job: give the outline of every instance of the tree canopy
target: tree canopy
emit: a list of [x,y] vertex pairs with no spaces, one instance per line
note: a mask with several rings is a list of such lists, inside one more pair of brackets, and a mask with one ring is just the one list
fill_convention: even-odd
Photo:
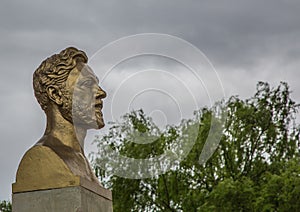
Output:
[[0,202],[0,212],[11,212],[12,210],[12,206],[10,202],[8,201],[3,200],[3,201]]
[[[195,113],[195,118],[188,120],[183,120],[179,126],[169,126],[162,132],[142,110],[130,112],[123,117],[122,122],[115,124],[105,136],[96,138],[99,149],[98,153],[92,154],[92,160],[97,174],[105,186],[113,190],[113,201],[114,211],[238,211],[300,211],[300,203],[299,128],[296,123],[297,110],[299,106],[291,98],[291,92],[287,84],[282,82],[278,87],[272,89],[268,83],[259,82],[257,86],[257,90],[253,97],[243,100],[237,97],[232,97],[226,102],[221,103],[226,110],[218,111],[218,107],[203,108]],[[132,158],[152,158],[172,150],[176,144],[179,150],[185,148],[184,144],[192,140],[195,141],[187,156],[181,157],[179,151],[175,152],[177,159],[166,165],[169,169],[164,173],[150,178],[132,179],[112,175],[112,170],[103,170],[103,163],[109,163],[110,158],[100,153],[104,143],[119,154]],[[211,124],[213,119],[223,124],[222,135],[214,137],[218,142],[211,157],[203,164],[199,159],[208,136],[212,127],[219,126]],[[156,138],[151,142],[132,142],[139,132],[143,138]],[[126,171],[132,167],[122,164],[116,164]],[[191,130],[197,125],[197,131]]]

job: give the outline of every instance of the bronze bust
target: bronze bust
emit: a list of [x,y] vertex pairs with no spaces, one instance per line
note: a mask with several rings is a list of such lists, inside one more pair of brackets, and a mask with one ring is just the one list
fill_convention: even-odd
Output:
[[34,73],[33,78],[33,84],[35,95],[38,101],[45,113],[47,118],[47,124],[45,132],[42,138],[31,148],[26,152],[21,161],[17,172],[16,181],[13,185],[13,193],[27,191],[66,187],[80,185],[91,188],[99,187],[100,183],[94,174],[84,154],[83,147],[83,142],[88,129],[99,129],[103,127],[104,123],[101,110],[103,105],[102,99],[106,97],[106,93],[98,86],[99,81],[91,69],[87,64],[88,58],[84,52],[73,47],[69,47],[57,54],[55,54],[43,61]]

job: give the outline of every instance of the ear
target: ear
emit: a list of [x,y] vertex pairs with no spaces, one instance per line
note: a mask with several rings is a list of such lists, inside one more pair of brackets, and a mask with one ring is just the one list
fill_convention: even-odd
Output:
[[48,86],[46,89],[48,96],[48,97],[58,105],[62,105],[63,101],[62,100],[62,94],[60,90],[59,90],[57,86]]

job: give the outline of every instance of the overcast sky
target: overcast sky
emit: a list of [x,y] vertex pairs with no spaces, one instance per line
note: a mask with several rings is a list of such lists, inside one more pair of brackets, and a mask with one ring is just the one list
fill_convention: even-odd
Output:
[[3,0],[0,7],[0,57],[1,67],[0,90],[1,96],[0,103],[0,133],[1,137],[0,160],[0,200],[11,199],[11,185],[15,180],[15,174],[19,163],[23,155],[43,134],[45,122],[44,114],[34,98],[32,84],[32,74],[43,59],[69,46],[74,46],[85,51],[90,57],[106,44],[123,37],[139,33],[162,33],[176,36],[185,40],[197,47],[206,55],[214,66],[223,85],[226,96],[238,95],[242,98],[249,97],[254,94],[257,81],[267,81],[273,86],[277,86],[281,80],[288,82],[293,92],[293,99],[300,103],[299,83],[300,75],[299,69],[300,65],[300,1],[280,0],[253,0],[249,1],[237,0],[220,1],[212,0],[207,1],[187,0],[131,0],[125,1],[117,0],[77,0],[63,1],[53,0],[25,1]]

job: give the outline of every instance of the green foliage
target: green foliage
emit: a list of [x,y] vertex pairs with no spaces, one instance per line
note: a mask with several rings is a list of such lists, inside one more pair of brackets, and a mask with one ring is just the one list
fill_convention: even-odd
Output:
[[248,178],[244,177],[237,181],[231,178],[227,178],[220,182],[212,191],[207,197],[206,203],[198,208],[202,211],[212,210],[219,211],[251,211],[255,210],[252,203],[256,200],[255,199],[256,192],[255,191],[253,182]]
[[[95,141],[108,144],[118,153],[133,158],[151,158],[168,151],[178,156],[178,160],[169,164],[170,171],[153,178],[143,179],[124,179],[99,169],[99,164],[104,159],[98,154],[93,154],[93,162],[104,184],[113,191],[114,205],[114,211],[253,211],[300,211],[300,191],[299,128],[295,123],[298,105],[290,97],[290,93],[287,83],[282,83],[276,88],[272,88],[266,83],[259,82],[257,86],[257,91],[252,98],[245,100],[233,96],[224,104],[226,111],[218,111],[217,106],[210,109],[204,108],[197,112],[194,119],[188,120],[183,120],[179,126],[169,126],[162,133],[141,110],[132,112],[123,116],[123,122],[117,124],[111,128],[108,134]],[[199,163],[199,159],[210,131],[215,132],[213,128],[219,128],[221,123],[225,123],[221,138],[214,134],[210,137],[220,142],[212,155],[206,163]],[[186,157],[182,157],[181,151],[172,152],[175,146],[182,151],[192,139],[196,141]],[[212,125],[212,120],[216,120],[219,125]],[[140,138],[139,142],[133,142],[135,138]],[[154,141],[148,143],[147,139]],[[129,168],[124,166],[124,170]]]
[[11,212],[12,210],[12,206],[10,202],[8,201],[4,201],[6,200],[0,202],[0,212]]
[[257,208],[261,208],[263,212],[264,211],[276,211],[274,210],[283,211],[300,211],[300,206],[299,202],[300,198],[300,167],[299,165],[300,161],[298,157],[297,159],[293,159],[287,162],[282,162],[278,166],[278,173],[272,173],[268,171],[264,173],[260,189],[261,189],[260,194],[260,198],[257,199],[256,204]]

